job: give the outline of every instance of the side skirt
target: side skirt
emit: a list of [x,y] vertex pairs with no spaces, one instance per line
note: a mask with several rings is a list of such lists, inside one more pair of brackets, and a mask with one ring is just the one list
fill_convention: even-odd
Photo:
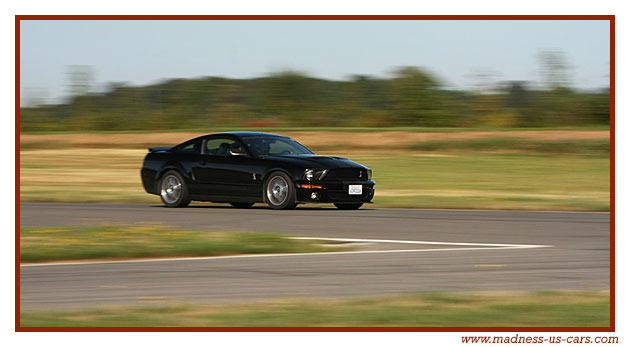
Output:
[[200,201],[218,203],[240,202],[245,203],[263,203],[262,199],[259,197],[248,197],[226,196],[211,196],[195,195],[191,195],[189,199],[196,201]]

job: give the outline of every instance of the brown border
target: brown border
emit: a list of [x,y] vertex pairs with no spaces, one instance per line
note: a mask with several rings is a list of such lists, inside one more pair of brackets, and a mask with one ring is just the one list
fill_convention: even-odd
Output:
[[[15,198],[15,332],[77,332],[81,331],[98,332],[282,332],[455,332],[615,332],[615,172],[615,19],[615,15],[15,15],[15,22]],[[610,21],[610,186],[610,327],[392,327],[189,327],[185,328],[173,327],[20,327],[20,263],[19,259],[20,241],[20,175],[20,24],[20,20],[606,20]]]
[[615,191],[615,16],[611,16],[610,21],[610,110],[610,192],[610,271],[610,324],[611,331],[615,331],[615,280]]
[[19,231],[20,227],[20,190],[19,186],[20,182],[20,109],[20,32],[20,25],[18,17],[16,15],[15,26],[15,179],[16,183],[15,192],[15,323],[16,331],[20,331],[20,259],[19,257],[20,243]]

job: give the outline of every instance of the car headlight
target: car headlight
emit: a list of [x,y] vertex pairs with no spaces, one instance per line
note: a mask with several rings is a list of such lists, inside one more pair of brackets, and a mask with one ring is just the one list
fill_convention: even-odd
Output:
[[367,176],[368,180],[371,180],[372,178],[372,171],[371,169],[367,169]]
[[326,171],[325,169],[306,169],[304,173],[303,178],[309,181],[315,180],[319,180]]

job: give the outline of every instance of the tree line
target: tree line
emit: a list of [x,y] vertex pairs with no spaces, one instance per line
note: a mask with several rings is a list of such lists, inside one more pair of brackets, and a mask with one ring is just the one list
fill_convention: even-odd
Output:
[[20,109],[20,131],[160,130],[179,129],[200,129],[220,127],[426,127],[527,127],[605,125],[610,123],[610,93],[608,88],[596,91],[580,91],[563,84],[552,84],[545,88],[535,88],[527,81],[505,81],[481,90],[451,90],[443,87],[437,77],[420,68],[406,67],[397,70],[391,78],[379,78],[357,75],[346,81],[337,81],[315,78],[302,73],[288,71],[250,79],[234,79],[215,77],[195,79],[177,79],[147,86],[112,85],[107,92],[76,95],[63,104],[26,107]]

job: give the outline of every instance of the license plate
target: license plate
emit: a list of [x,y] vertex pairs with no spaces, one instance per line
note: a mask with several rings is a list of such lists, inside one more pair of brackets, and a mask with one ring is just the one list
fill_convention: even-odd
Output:
[[349,185],[348,195],[362,195],[362,185]]

